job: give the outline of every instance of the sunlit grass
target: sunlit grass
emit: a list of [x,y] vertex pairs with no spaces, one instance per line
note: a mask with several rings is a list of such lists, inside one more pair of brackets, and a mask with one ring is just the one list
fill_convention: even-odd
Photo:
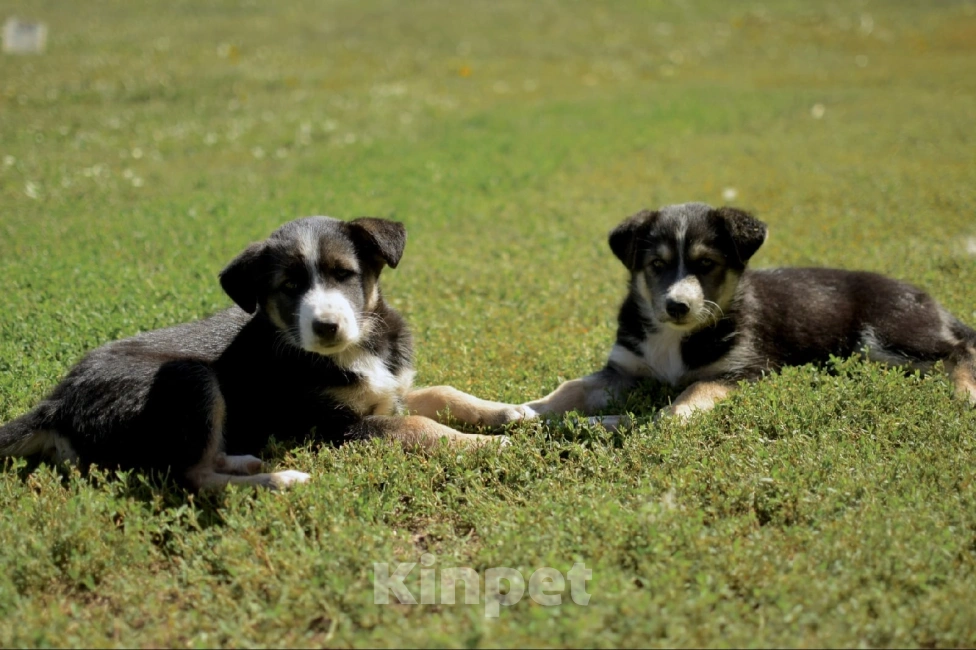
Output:
[[[915,281],[969,324],[976,324],[976,158],[971,106],[976,105],[976,5],[969,3],[476,2],[208,2],[75,4],[41,0],[25,4],[0,1],[0,18],[13,14],[49,23],[48,52],[0,61],[0,422],[29,409],[85,351],[114,338],[203,316],[227,305],[215,275],[242,247],[290,218],[311,214],[388,216],[406,222],[410,238],[402,265],[384,276],[386,294],[413,325],[420,384],[450,383],[484,397],[520,402],[601,365],[609,348],[626,275],[605,245],[608,229],[640,208],[692,199],[754,209],[772,232],[755,265],[819,264],[876,270]],[[0,642],[4,645],[704,645],[955,646],[976,644],[973,449],[976,420],[941,377],[921,378],[854,363],[825,370],[794,369],[752,387],[685,429],[651,425],[649,416],[675,392],[646,385],[625,406],[639,416],[633,432],[612,437],[576,422],[512,429],[513,447],[500,454],[414,456],[383,445],[355,445],[338,450],[276,445],[266,457],[316,476],[312,484],[281,496],[240,491],[194,500],[153,477],[81,477],[11,466],[0,479]],[[481,607],[377,607],[372,600],[372,562],[415,561],[428,550],[444,565],[566,569],[581,560],[594,570],[589,607],[542,608],[525,600],[488,622]]]

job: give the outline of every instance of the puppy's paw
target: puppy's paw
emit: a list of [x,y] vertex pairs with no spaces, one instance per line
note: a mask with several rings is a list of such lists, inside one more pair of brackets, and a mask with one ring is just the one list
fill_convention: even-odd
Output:
[[693,405],[678,403],[661,409],[654,415],[654,421],[658,422],[664,419],[669,419],[673,418],[678,424],[685,424],[693,417],[707,410]]
[[463,441],[464,445],[471,448],[497,444],[499,451],[511,445],[511,440],[508,436],[498,435],[463,434]]
[[296,484],[305,483],[309,481],[311,477],[309,474],[293,470],[286,470],[284,471],[268,474],[268,487],[277,490],[286,488]]
[[489,426],[501,426],[509,424],[538,418],[539,414],[526,405],[513,405],[497,403],[494,409],[482,413],[480,418],[481,424]]

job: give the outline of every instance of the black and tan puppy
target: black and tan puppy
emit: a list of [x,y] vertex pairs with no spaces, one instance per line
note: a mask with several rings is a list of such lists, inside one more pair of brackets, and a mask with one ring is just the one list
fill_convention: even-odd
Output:
[[[131,468],[169,470],[193,489],[245,482],[274,488],[308,480],[308,475],[294,470],[260,474],[261,461],[255,457],[270,437],[304,437],[313,430],[318,439],[335,443],[372,437],[395,439],[413,445],[432,445],[444,437],[454,444],[480,444],[489,438],[459,433],[422,415],[399,415],[407,408],[433,416],[444,408],[443,393],[462,404],[505,413],[505,406],[482,401],[445,386],[425,389],[411,402],[413,372],[411,338],[403,319],[385,303],[378,282],[383,266],[398,266],[407,236],[401,223],[365,217],[348,222],[315,216],[287,223],[262,242],[252,244],[222,271],[219,281],[236,306],[203,320],[154,331],[108,344],[88,354],[34,410],[0,428],[0,456],[42,455],[57,460]],[[453,416],[463,419],[463,406]]]
[[[845,356],[861,353],[871,360],[928,371],[939,360],[953,379],[958,394],[976,406],[976,334],[919,288],[874,273],[815,268],[746,269],[747,263],[767,237],[766,225],[739,209],[692,203],[639,212],[611,231],[608,244],[630,272],[629,292],[620,309],[616,339],[605,368],[591,375],[564,383],[548,396],[498,414],[524,418],[575,411],[588,413],[605,408],[612,399],[619,398],[640,379],[651,378],[672,386],[687,387],[663,413],[685,418],[697,410],[708,410],[743,380],[753,380],[784,366],[827,361],[830,355]],[[612,426],[617,419],[607,417],[601,421]]]

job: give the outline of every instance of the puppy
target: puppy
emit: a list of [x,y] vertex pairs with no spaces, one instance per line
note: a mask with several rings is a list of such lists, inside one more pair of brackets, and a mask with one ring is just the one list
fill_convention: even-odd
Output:
[[[286,223],[266,240],[249,246],[219,274],[222,288],[237,305],[206,319],[146,333],[107,344],[85,356],[34,410],[0,428],[0,456],[43,455],[53,460],[142,469],[169,470],[192,490],[241,483],[277,488],[306,481],[309,475],[295,471],[260,473],[261,461],[255,456],[271,436],[304,437],[314,430],[315,438],[332,443],[375,437],[394,439],[411,445],[430,446],[442,439],[463,446],[484,443],[486,436],[462,434],[421,415],[397,415],[408,408],[413,377],[411,337],[403,319],[385,303],[378,283],[382,268],[399,264],[407,236],[401,223],[366,217],[347,222],[325,217],[312,217]],[[461,404],[474,404],[505,413],[505,405],[484,402],[448,387],[434,387],[417,394],[415,412],[435,415],[445,408],[437,396],[448,393]],[[453,416],[465,415],[462,407]]]
[[[648,377],[672,386],[687,387],[662,414],[686,418],[696,411],[709,409],[730,393],[740,380],[753,381],[784,366],[828,361],[829,356],[865,355],[870,360],[926,371],[942,360],[960,396],[976,406],[976,332],[959,321],[923,291],[908,284],[873,273],[817,268],[746,269],[747,263],[767,237],[766,225],[739,209],[691,203],[636,213],[614,229],[609,235],[609,247],[630,272],[629,292],[619,311],[616,341],[602,371],[564,383],[546,397],[506,411],[510,418],[517,408],[523,418],[577,411],[587,414],[604,408],[613,400],[620,398],[638,381]],[[607,426],[617,426],[619,417],[599,418]]]

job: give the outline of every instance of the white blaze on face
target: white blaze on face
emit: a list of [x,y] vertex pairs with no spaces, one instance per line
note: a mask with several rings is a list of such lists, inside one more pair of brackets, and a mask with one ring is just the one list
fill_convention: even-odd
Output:
[[[316,282],[303,297],[299,309],[299,330],[302,348],[308,351],[323,354],[334,354],[359,341],[361,334],[356,315],[356,311],[342,292],[334,289],[327,289]],[[320,243],[318,235],[314,229],[310,227],[305,231],[299,234],[298,247],[305,260],[310,277],[316,278],[318,273]],[[333,345],[323,344],[313,330],[313,323],[317,321],[337,324],[337,329]]]
[[705,301],[703,289],[697,277],[693,275],[686,275],[678,281],[671,285],[665,294],[665,304],[669,300],[685,304],[689,306],[689,311],[688,318],[692,321],[696,321],[699,317],[704,309],[704,303]]
[[704,308],[704,294],[703,289],[697,277],[687,272],[685,253],[685,244],[687,224],[683,220],[678,224],[675,236],[675,249],[678,260],[678,280],[667,288],[662,307],[670,300],[688,305],[689,309],[688,317],[692,322],[696,321]]
[[[299,328],[302,347],[308,351],[329,354],[340,351],[350,345],[357,343],[360,337],[360,329],[357,322],[355,310],[346,297],[338,290],[325,288],[317,284],[303,296],[299,311]],[[334,345],[321,344],[313,329],[315,320],[338,325]]]

